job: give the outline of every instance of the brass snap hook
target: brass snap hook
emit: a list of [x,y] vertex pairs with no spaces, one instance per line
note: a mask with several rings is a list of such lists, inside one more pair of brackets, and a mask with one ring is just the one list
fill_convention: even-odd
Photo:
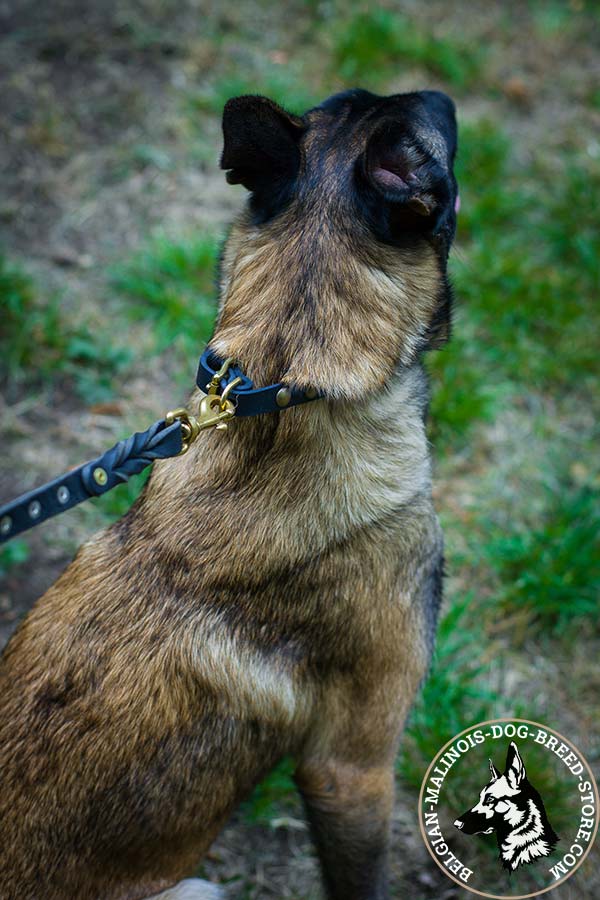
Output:
[[202,396],[197,417],[193,415],[185,408],[181,407],[168,412],[165,417],[166,424],[171,425],[177,420],[181,422],[182,442],[182,448],[179,455],[183,455],[197,438],[200,431],[212,427],[221,430],[226,430],[228,421],[235,415],[235,405],[229,398],[231,391],[242,382],[242,378],[238,376],[227,384],[222,394],[218,393],[221,379],[225,376],[233,362],[233,358],[228,358],[222,365],[218,372],[214,374],[207,388],[208,393]]
[[232,381],[227,384],[220,397],[221,401],[222,408],[227,401],[228,403],[228,397],[231,392],[238,384],[242,383],[242,378],[238,376],[233,379]]
[[185,408],[181,407],[166,413],[165,418],[166,425],[172,425],[176,420],[180,420],[182,436],[182,448],[179,455],[183,455],[198,436],[200,429],[200,422]]
[[207,393],[210,395],[216,395],[218,392],[221,380],[223,379],[234,362],[234,357],[228,357],[222,364],[219,370],[215,372],[207,386]]

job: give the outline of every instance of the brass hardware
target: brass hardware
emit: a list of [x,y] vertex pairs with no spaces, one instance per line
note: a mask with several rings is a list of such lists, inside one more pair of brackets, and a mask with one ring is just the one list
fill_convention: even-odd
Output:
[[225,377],[229,369],[234,362],[234,357],[228,357],[223,363],[218,371],[214,373],[209,384],[207,386],[207,393],[210,395],[217,395],[219,388],[221,379]]
[[176,420],[180,421],[181,426],[182,448],[179,455],[183,455],[198,435],[200,428],[198,420],[188,412],[187,408],[181,407],[167,412],[165,416],[166,425],[172,425]]
[[196,439],[201,431],[213,427],[219,430],[226,430],[228,421],[235,415],[235,405],[226,397],[230,389],[242,379],[235,379],[232,383],[228,385],[222,395],[210,392],[202,397],[200,404],[198,416],[191,414],[187,409],[182,407],[168,412],[165,416],[166,424],[171,425],[177,420],[181,422],[182,437],[182,448],[179,455],[186,453],[190,446]]
[[223,401],[219,395],[212,395],[210,394],[202,398],[200,405],[199,416],[199,426],[201,430],[212,427],[218,427],[223,425],[235,415],[235,405],[229,400]]
[[228,383],[222,393],[221,398],[221,404],[228,400],[229,395],[233,388],[235,388],[238,384],[242,383],[242,378],[238,376]]
[[317,394],[317,390],[313,387],[309,387],[304,391],[304,395],[306,399],[311,400],[316,398]]
[[94,480],[99,486],[103,486],[107,484],[108,480],[108,474],[102,467],[98,467],[93,470],[92,476]]
[[290,403],[291,399],[291,390],[288,388],[282,388],[278,390],[275,398],[278,406],[282,408],[286,407]]

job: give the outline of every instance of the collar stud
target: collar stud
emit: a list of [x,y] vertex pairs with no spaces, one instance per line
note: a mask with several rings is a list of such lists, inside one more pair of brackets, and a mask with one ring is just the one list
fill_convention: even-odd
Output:
[[291,400],[291,392],[289,388],[283,387],[277,391],[275,399],[278,407],[283,408],[287,407]]

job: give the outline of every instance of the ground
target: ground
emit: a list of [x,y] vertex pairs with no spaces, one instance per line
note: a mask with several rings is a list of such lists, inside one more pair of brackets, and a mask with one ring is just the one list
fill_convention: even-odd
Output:
[[[375,10],[353,3],[270,4],[245,1],[224,7],[194,0],[85,3],[65,0],[43,5],[25,1],[0,4],[0,127],[9,139],[0,143],[0,256],[2,458],[0,462],[0,499],[9,499],[91,456],[180,403],[192,384],[196,357],[207,337],[214,308],[212,273],[218,239],[243,200],[243,188],[227,186],[218,167],[220,110],[228,95],[265,92],[297,111],[352,83],[387,92],[437,86],[456,98],[461,132],[459,172],[463,202],[457,245],[450,264],[459,300],[452,344],[429,361],[433,391],[431,436],[435,461],[436,500],[446,532],[448,564],[445,609],[432,676],[415,711],[400,764],[392,859],[394,896],[423,899],[467,896],[442,875],[427,855],[416,826],[416,789],[430,759],[445,740],[478,718],[517,714],[547,722],[572,738],[595,767],[600,759],[598,708],[599,468],[592,449],[598,430],[597,362],[593,338],[598,326],[598,240],[594,193],[600,186],[600,21],[594,3],[389,3]],[[318,875],[301,812],[284,767],[231,822],[202,868],[210,878],[234,883],[239,897],[318,898]],[[138,484],[44,524],[0,552],[0,638],[5,641],[25,611],[63,569],[82,540],[125,510],[140,488]],[[597,856],[552,896],[565,900],[600,894]]]

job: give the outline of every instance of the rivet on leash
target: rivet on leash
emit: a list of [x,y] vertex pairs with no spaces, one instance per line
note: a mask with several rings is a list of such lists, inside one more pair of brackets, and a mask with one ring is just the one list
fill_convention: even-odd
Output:
[[28,513],[31,519],[35,519],[39,517],[41,512],[41,504],[37,501],[32,501],[28,507]]
[[63,485],[58,488],[57,493],[57,498],[59,502],[63,505],[67,503],[70,497],[70,490],[65,486]]
[[96,467],[93,472],[93,479],[99,486],[103,486],[107,484],[108,478],[107,472],[101,467]]

